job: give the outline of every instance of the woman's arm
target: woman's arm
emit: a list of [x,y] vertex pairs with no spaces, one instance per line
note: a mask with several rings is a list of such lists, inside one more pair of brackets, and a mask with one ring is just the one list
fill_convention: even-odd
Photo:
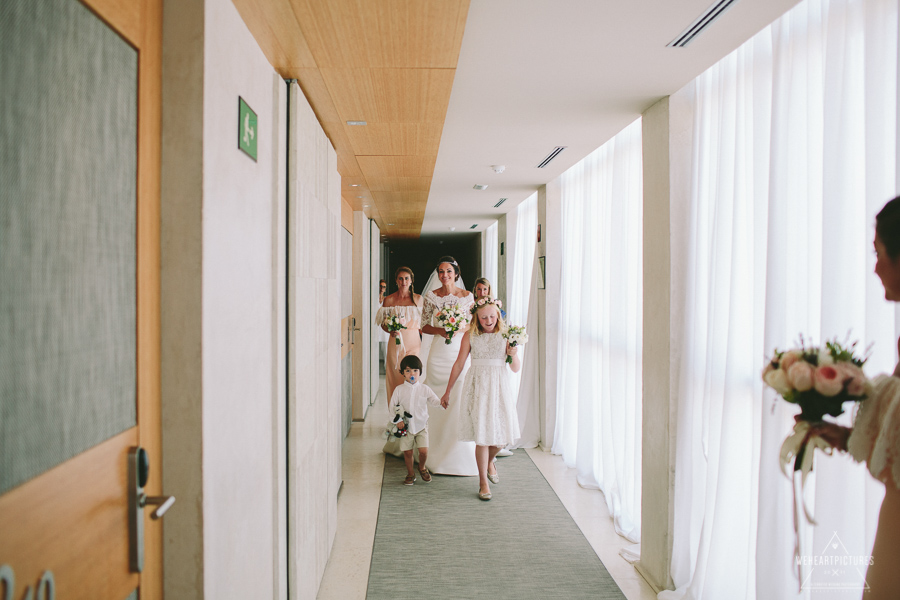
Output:
[[441,399],[441,404],[445,409],[449,404],[449,398],[451,390],[462,370],[468,357],[470,350],[469,335],[467,332],[463,337],[460,346],[460,350],[457,358],[452,368],[445,393]]
[[518,356],[518,346],[511,346],[507,342],[507,355],[512,356],[512,361],[509,365],[513,373],[518,373],[521,367],[521,362]]

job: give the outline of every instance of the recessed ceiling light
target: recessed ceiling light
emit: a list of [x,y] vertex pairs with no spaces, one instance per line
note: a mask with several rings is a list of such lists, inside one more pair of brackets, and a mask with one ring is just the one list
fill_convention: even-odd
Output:
[[369,207],[369,206],[368,204],[364,204],[363,207]]
[[478,190],[482,190],[487,189],[488,185],[482,184],[475,184],[473,187],[473,189]]
[[346,124],[350,126],[364,126],[368,123],[366,121],[358,120],[353,121],[349,120],[345,122],[347,123]]
[[360,184],[349,184],[349,187],[360,187]]
[[357,196],[357,199],[362,199],[365,197],[363,196]]
[[394,223],[388,223],[388,226],[394,226]]

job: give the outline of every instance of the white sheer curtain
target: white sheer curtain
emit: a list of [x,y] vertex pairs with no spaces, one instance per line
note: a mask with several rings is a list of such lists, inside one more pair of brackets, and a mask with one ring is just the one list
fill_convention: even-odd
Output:
[[557,422],[552,452],[561,454],[567,465],[576,468],[579,485],[602,490],[619,534],[637,543],[640,536],[641,468],[642,250],[642,161],[641,122],[640,118],[623,131],[561,176],[562,214],[562,260],[558,360]]
[[496,296],[498,281],[498,260],[499,256],[498,227],[498,223],[496,222],[485,230],[483,239],[482,258],[483,271],[481,275],[486,278],[491,282],[493,292]]
[[[524,325],[536,331],[537,323],[527,323],[532,290],[532,267],[535,254],[537,234],[537,192],[518,205],[516,212],[516,228],[513,249],[513,266],[508,281],[508,303],[504,307],[507,313],[507,324]],[[518,373],[512,375],[511,380],[513,396],[518,398],[520,384],[523,374],[521,369]],[[525,365],[528,351],[528,344],[519,347],[519,355],[523,365]]]
[[[686,280],[684,297],[673,299],[673,329],[683,332],[684,345],[675,374],[678,392],[672,575],[677,591],[660,593],[660,598],[860,598],[860,589],[816,591],[814,579],[801,592],[794,571],[791,485],[778,470],[778,451],[796,413],[763,389],[758,378],[766,355],[797,342],[800,333],[818,343],[833,337],[859,339],[863,347],[874,341],[876,350],[866,369],[871,375],[893,367],[895,318],[874,275],[871,249],[875,213],[895,192],[897,29],[897,0],[806,0],[687,87],[694,107],[693,169],[689,212],[686,245],[672,248],[673,276]],[[818,458],[808,494],[819,524],[803,531],[803,554],[815,558],[836,533],[851,556],[868,555],[882,492],[862,468],[845,457]]]

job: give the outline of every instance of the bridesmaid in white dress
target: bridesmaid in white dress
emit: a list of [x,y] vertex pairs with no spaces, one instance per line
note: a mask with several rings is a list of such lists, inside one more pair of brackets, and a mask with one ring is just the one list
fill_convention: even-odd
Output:
[[[452,343],[446,344],[447,332],[433,324],[435,313],[448,306],[458,305],[468,310],[474,302],[473,294],[455,285],[460,277],[460,268],[453,257],[441,257],[436,271],[442,287],[425,293],[422,326],[423,333],[434,336],[428,353],[424,383],[438,394],[446,387],[451,369],[458,356],[464,329],[457,332],[450,338]],[[474,443],[458,441],[459,402],[454,402],[448,411],[441,408],[429,408],[429,469],[435,474],[473,476],[479,474],[474,455]]]
[[[516,347],[510,347],[503,335],[506,329],[495,299],[484,296],[476,301],[475,322],[463,338],[459,355],[452,369],[446,391],[442,398],[442,405],[452,411],[454,402],[451,391],[462,372],[465,363],[471,352],[471,363],[464,383],[459,424],[459,438],[476,442],[475,454],[479,475],[479,499],[490,500],[492,495],[489,484],[488,468],[501,448],[514,443],[519,436],[518,420],[515,402],[510,389],[507,366],[514,372],[518,372],[521,366]],[[512,357],[510,363],[505,362],[507,356]]]
[[[395,273],[395,279],[398,290],[392,294],[384,297],[383,304],[376,314],[375,322],[389,337],[386,348],[385,369],[386,399],[389,407],[394,388],[404,382],[399,367],[402,358],[410,354],[418,355],[421,341],[420,333],[423,297],[413,292],[414,275],[408,267],[399,267]],[[385,320],[395,314],[405,321],[406,328],[396,332],[389,332],[384,324]],[[390,438],[385,445],[384,452],[398,456],[402,456],[397,438]],[[400,344],[396,343],[399,338]]]

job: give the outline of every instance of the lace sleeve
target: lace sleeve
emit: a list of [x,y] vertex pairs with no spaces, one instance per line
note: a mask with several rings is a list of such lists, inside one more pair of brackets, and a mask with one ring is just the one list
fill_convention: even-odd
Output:
[[424,298],[424,304],[421,321],[421,326],[430,325],[434,325],[432,324],[434,314],[436,311],[436,307],[427,293]]
[[900,379],[884,375],[880,375],[873,380],[873,391],[869,398],[862,402],[854,423],[854,427],[848,442],[848,449],[853,458],[859,462],[868,461],[869,472],[875,477],[881,480],[886,468],[890,468],[894,480],[900,487]]
[[375,325],[381,327],[384,323],[384,321],[388,314],[389,310],[384,307],[380,307],[376,313],[374,321]]

